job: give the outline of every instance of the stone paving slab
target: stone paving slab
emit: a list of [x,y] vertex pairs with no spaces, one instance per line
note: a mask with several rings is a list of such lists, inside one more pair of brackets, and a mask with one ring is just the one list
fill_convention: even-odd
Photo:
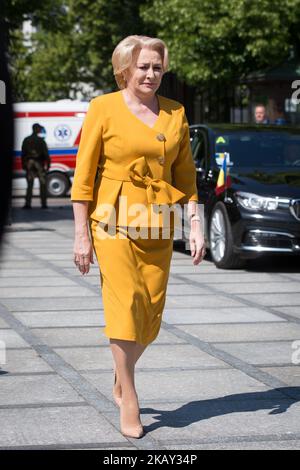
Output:
[[72,402],[83,402],[84,400],[64,379],[57,375],[46,375],[30,375],[17,376],[1,375],[0,404],[5,406],[12,405],[45,404],[55,404]]
[[6,371],[10,373],[32,373],[54,371],[34,350],[30,349],[16,349],[18,350],[10,349],[6,349],[6,363],[1,365],[2,370]]
[[202,323],[225,323],[260,322],[258,321],[267,322],[275,322],[286,321],[278,316],[256,308],[247,307],[233,308],[224,307],[207,309],[200,304],[198,310],[197,308],[191,309],[175,309],[165,308],[163,315],[163,320],[168,323],[176,324],[195,323],[201,324]]
[[1,288],[7,287],[11,287],[16,288],[16,286],[21,287],[32,287],[34,282],[35,289],[34,294],[38,293],[39,287],[43,287],[64,286],[76,286],[76,283],[70,279],[62,276],[54,277],[50,277],[44,276],[42,277],[35,277],[33,281],[31,277],[9,277],[0,279],[0,284]]
[[246,283],[221,283],[223,282],[218,283],[217,287],[222,290],[228,292],[226,293],[245,294],[249,293],[258,294],[265,293],[269,295],[271,294],[286,293],[300,293],[300,282],[282,281],[283,280],[277,282],[259,283],[261,282]]
[[0,421],[6,425],[0,427],[0,447],[11,446],[26,446],[30,447],[39,445],[42,446],[61,444],[67,445],[72,444],[111,443],[123,443],[128,442],[126,438],[122,436],[118,430],[108,423],[106,419],[98,413],[91,407],[86,406],[78,407],[73,407],[67,405],[63,407],[40,408],[34,409],[28,408],[12,410],[10,409],[0,410]]
[[[46,268],[40,267],[35,266],[35,267],[31,269],[27,268],[26,269],[22,268],[20,272],[20,269],[12,268],[8,269],[8,268],[4,269],[2,265],[0,268],[0,278],[15,277],[19,277],[21,272],[23,276],[28,278],[29,277],[33,278],[38,277],[42,277],[47,278],[45,277],[52,276],[59,277],[56,271],[53,269]],[[63,276],[60,277],[63,279]]]
[[187,344],[178,345],[174,344],[172,347],[172,354],[169,354],[169,345],[150,348],[139,360],[137,364],[137,370],[141,368],[144,369],[151,368],[155,369],[156,367],[169,369],[169,371],[173,368],[179,368],[183,369],[187,367],[191,368],[196,367],[202,368],[211,367],[228,367],[228,365],[222,361],[202,351],[197,347]]
[[292,364],[292,355],[294,351],[292,347],[293,341],[271,342],[269,342],[237,343],[233,344],[217,343],[218,348],[235,356],[250,364]]
[[11,269],[35,269],[33,268],[41,269],[44,267],[44,263],[42,261],[38,260],[29,260],[23,261],[14,261],[13,262],[9,261],[2,261],[1,264],[1,270],[5,271],[5,270],[9,271]]
[[[299,279],[300,281],[299,263],[299,257],[295,258],[295,264],[294,269],[288,270],[288,271],[283,273],[283,277],[284,276],[291,278],[291,276],[295,279]],[[279,269],[278,271],[275,271],[279,273],[280,273]]]
[[40,250],[44,253],[55,252],[66,252],[71,253],[70,248],[70,244],[72,244],[71,239],[65,240],[61,237],[49,240],[44,232],[41,240],[41,235],[38,239],[34,239],[34,246],[31,241],[33,239],[31,234],[27,237],[29,241],[22,239],[17,239],[13,237],[10,238],[10,242],[17,244],[19,248],[26,251],[26,253],[30,253],[34,254],[36,250]]
[[23,348],[30,347],[30,345],[17,333],[13,330],[9,329],[0,329],[0,341],[4,341],[6,348],[18,348],[22,347]]
[[[187,264],[188,258],[183,253],[183,255],[178,257],[174,255],[177,253],[173,251],[173,255],[171,261],[171,268],[173,268],[173,266],[186,266]],[[203,267],[210,268],[210,263],[209,263],[204,260],[201,264],[201,269],[205,268]]]
[[50,245],[45,246],[43,245],[31,247],[26,248],[29,250],[32,255],[42,255],[53,254],[54,252],[59,255],[63,255],[67,253],[67,258],[71,256],[72,256],[72,251],[70,251],[70,244],[61,244],[59,245],[54,243]]
[[[219,283],[228,284],[237,283],[243,285],[253,282],[257,283],[258,277],[262,284],[270,282],[275,282],[273,281],[279,278],[273,273],[266,273],[246,272],[241,270],[231,271],[226,271],[212,270],[211,272],[205,273],[183,274],[182,277],[188,282],[189,280],[195,282],[202,282],[206,284],[212,283],[217,288]],[[288,279],[279,279],[283,282],[288,282]]]
[[180,295],[184,297],[184,299],[186,299],[188,295],[192,295],[207,294],[207,292],[206,288],[202,287],[194,286],[190,286],[186,284],[171,284],[171,282],[168,286],[167,291],[167,296],[178,297],[178,295]]
[[[28,231],[12,232],[9,235],[9,243],[13,243],[19,247],[17,248],[22,248],[30,250],[32,246],[36,247],[41,246],[52,246],[55,250],[55,248],[59,239],[60,244],[65,242],[61,237],[57,237],[56,231],[55,229],[49,230],[40,230],[32,229]],[[70,248],[70,244],[71,240],[69,240],[69,244],[66,240],[65,245]],[[41,224],[42,227],[42,221]]]
[[102,346],[106,344],[108,340],[104,337],[102,330],[104,329],[97,326],[93,327],[82,327],[42,328],[33,328],[32,332],[40,338],[43,342],[51,347],[65,347],[74,346],[72,347],[81,346]]
[[[282,307],[281,305],[280,310],[280,312],[285,313],[294,317],[297,319],[300,319],[300,303],[299,301],[299,305],[295,306]],[[279,310],[278,307],[277,309]]]
[[177,325],[177,328],[190,334],[206,342],[237,342],[281,340],[295,340],[300,339],[300,325],[295,324],[288,322],[281,321],[276,323],[272,322],[266,323],[259,322],[255,323],[220,324],[222,325],[215,324],[197,325],[198,324],[188,325]]
[[13,299],[2,298],[1,301],[9,310],[13,312],[28,311],[47,311],[51,310],[56,311],[60,310],[60,311],[73,309],[78,311],[79,310],[92,309],[101,308],[102,304],[102,300],[100,296],[93,293],[92,292],[92,296],[74,298],[70,297],[53,298],[45,300],[44,298],[11,298]]
[[[65,260],[61,260],[57,261],[55,260],[51,260],[51,263],[55,263],[55,266],[57,266],[60,268],[65,269],[69,269],[69,273],[71,274],[75,274],[79,273],[80,274],[76,267],[75,266],[73,260],[73,254],[69,259]],[[90,273],[98,273],[99,269],[98,270],[98,265],[96,268],[92,266],[90,266]]]
[[204,273],[206,269],[207,270],[211,270],[214,269],[210,266],[202,267],[204,266],[194,266],[189,258],[187,258],[187,262],[183,265],[173,265],[172,270],[173,274],[191,274],[196,273],[194,274]]
[[0,319],[0,328],[2,329],[6,328],[5,329],[9,328],[9,326],[5,320],[1,318]]
[[[170,273],[169,278],[168,285],[173,284],[182,284],[183,280],[174,276]],[[187,282],[186,285],[188,286]]]
[[54,348],[54,351],[66,362],[70,365],[76,370],[80,370],[107,369],[112,367],[112,355],[111,351],[109,347],[96,347],[92,348],[88,347],[86,348]]
[[41,253],[39,254],[39,258],[43,260],[55,261],[64,260],[71,260],[73,264],[73,254],[71,250],[70,249],[61,253],[56,252],[56,250],[53,250],[53,252],[49,252],[49,249],[47,253]]
[[240,294],[240,298],[244,299],[248,301],[253,301],[259,305],[270,306],[275,306],[300,305],[300,293],[288,293],[284,294],[278,293],[274,293],[270,294]]
[[77,310],[69,311],[71,310],[61,311],[48,311],[26,312],[16,313],[15,317],[21,321],[28,327],[51,327],[96,326],[101,326],[105,325],[103,311],[99,309],[99,310]]
[[86,279],[91,276],[99,276],[99,269],[98,267],[90,268],[90,273],[89,271],[88,275],[82,275],[79,271],[75,269],[73,265],[71,267],[65,266],[64,265],[63,269],[67,276],[68,274],[73,276],[75,280],[76,279]]
[[267,367],[259,368],[263,371],[266,372],[279,379],[286,383],[287,385],[294,386],[300,386],[300,368],[299,364],[295,365],[290,365],[282,367],[277,366],[275,367]]
[[216,307],[216,308],[225,306],[229,307],[244,307],[243,303],[223,296],[210,293],[212,294],[206,294],[201,296],[201,303],[198,295],[178,296],[172,295],[172,297],[167,297],[166,304],[166,309],[175,307],[180,308],[180,307],[187,308],[200,307],[200,309],[203,304],[206,307]]
[[28,261],[28,258],[25,256],[27,255],[17,254],[12,251],[8,252],[6,251],[1,253],[0,254],[0,264],[2,267],[3,263],[8,262],[6,263],[17,261]]
[[87,285],[95,286],[99,287],[100,285],[100,278],[99,273],[89,272],[88,276],[86,276],[85,275],[84,280]]
[[81,287],[79,290],[77,285],[73,287],[63,286],[54,286],[56,287],[47,286],[36,288],[36,286],[32,287],[0,287],[0,298],[4,299],[18,297],[23,299],[28,298],[36,300],[37,299],[42,298],[45,305],[48,303],[45,299],[50,298],[57,299],[57,298],[92,297],[96,295],[88,288]]

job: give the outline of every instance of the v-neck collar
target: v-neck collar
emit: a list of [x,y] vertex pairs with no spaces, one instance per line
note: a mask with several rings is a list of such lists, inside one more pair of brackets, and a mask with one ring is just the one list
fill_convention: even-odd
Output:
[[123,105],[126,109],[128,114],[134,119],[140,123],[141,125],[145,127],[151,131],[153,131],[157,132],[156,125],[160,122],[163,111],[162,108],[162,101],[160,95],[156,95],[158,99],[159,107],[159,113],[155,122],[153,126],[151,127],[135,115],[129,108],[127,104],[123,95],[122,90],[119,91],[121,102],[122,100]]

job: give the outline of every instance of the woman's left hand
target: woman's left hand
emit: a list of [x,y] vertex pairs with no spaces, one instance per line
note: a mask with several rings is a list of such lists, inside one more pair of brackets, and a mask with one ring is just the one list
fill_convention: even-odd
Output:
[[191,223],[191,227],[189,239],[190,245],[191,255],[193,258],[193,263],[194,265],[198,265],[203,259],[206,253],[206,248],[203,234],[201,229],[201,225],[199,221],[197,220],[192,220]]

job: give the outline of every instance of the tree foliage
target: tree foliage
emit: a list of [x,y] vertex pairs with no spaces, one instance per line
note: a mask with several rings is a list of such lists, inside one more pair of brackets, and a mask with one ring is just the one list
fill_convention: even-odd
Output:
[[286,58],[293,43],[299,43],[300,0],[159,0],[154,0],[142,7],[142,18],[156,28],[158,36],[165,40],[170,49],[171,65],[174,71],[184,80],[193,85],[206,84],[213,80],[223,80],[227,82],[245,75],[251,71],[273,65]]
[[111,0],[108,2],[105,0],[70,0],[70,13],[74,25],[76,25],[76,33],[74,36],[74,45],[77,51],[78,63],[82,80],[91,82],[98,88],[114,87],[115,85],[111,63],[111,56],[114,49],[118,42],[125,37],[132,34],[143,34],[150,31],[149,27],[146,27],[140,17],[139,10],[142,0]]
[[11,33],[22,26],[23,21],[30,20],[33,25],[39,25],[48,30],[51,29],[56,29],[59,27],[60,19],[65,15],[65,3],[61,0],[1,0],[1,16],[4,20],[5,27],[7,32]]
[[[76,91],[80,90],[89,97],[90,92],[84,90],[83,84],[87,84],[92,89],[114,90],[115,86],[111,63],[111,55],[116,44],[124,37],[131,34],[142,34],[158,36],[165,40],[170,52],[171,68],[183,81],[198,87],[206,87],[215,82],[229,84],[252,71],[274,65],[287,58],[291,46],[300,44],[300,0],[109,0],[46,0],[42,2],[35,0],[2,0],[5,23],[9,31],[10,59],[16,100],[50,100],[75,96]],[[22,42],[21,24],[29,18],[38,31],[32,35],[32,45],[27,49]]]
[[49,100],[69,97],[74,98],[76,92],[81,91],[88,98],[91,93],[84,83],[94,89],[111,89],[116,86],[111,65],[111,56],[114,48],[119,41],[130,34],[151,34],[151,26],[146,27],[139,14],[141,0],[112,0],[108,2],[104,0],[55,0],[53,12],[49,6],[49,16],[55,18],[56,28],[51,21],[48,26],[44,16],[44,7],[40,10],[31,8],[31,13],[25,13],[25,2],[15,0],[19,5],[20,9],[16,17],[10,19],[10,24],[15,25],[19,22],[23,12],[23,19],[30,17],[34,19],[33,23],[39,29],[32,36],[32,46],[26,52],[20,42],[20,31],[11,28],[11,61],[14,78],[15,88],[16,99],[37,100]]

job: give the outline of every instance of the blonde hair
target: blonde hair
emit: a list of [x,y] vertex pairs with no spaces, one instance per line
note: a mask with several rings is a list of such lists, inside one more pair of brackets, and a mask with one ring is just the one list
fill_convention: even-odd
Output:
[[164,74],[167,70],[169,65],[168,58],[168,50],[166,44],[161,39],[138,35],[130,35],[118,43],[112,54],[112,64],[115,78],[119,88],[122,89],[126,87],[126,83],[123,77],[122,73],[130,67],[133,62],[135,53],[145,47],[157,51],[160,55],[162,59]]

